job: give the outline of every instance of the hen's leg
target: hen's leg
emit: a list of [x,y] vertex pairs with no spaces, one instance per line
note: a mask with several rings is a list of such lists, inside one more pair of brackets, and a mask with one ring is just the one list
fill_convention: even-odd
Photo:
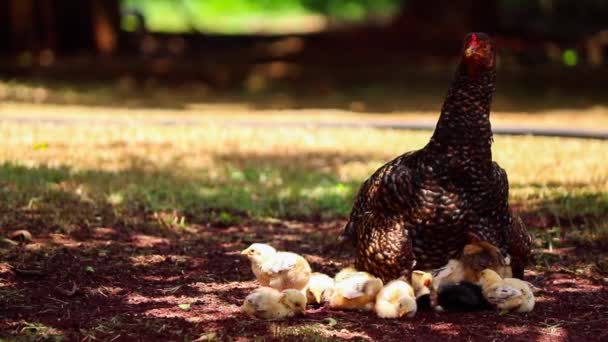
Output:
[[400,277],[404,277],[410,281],[411,273],[414,264],[414,258],[411,240],[408,232],[404,227],[401,218],[388,217],[371,213],[368,213],[363,217],[357,230],[356,261],[355,265],[357,269],[363,270],[381,278],[386,282]]

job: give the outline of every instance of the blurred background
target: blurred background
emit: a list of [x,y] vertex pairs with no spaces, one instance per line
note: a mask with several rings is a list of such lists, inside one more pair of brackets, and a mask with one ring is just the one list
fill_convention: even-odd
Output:
[[[524,99],[526,106],[556,107],[589,106],[606,103],[602,90],[608,62],[608,4],[604,1],[535,0],[531,1],[506,0],[488,1],[462,0],[452,1],[390,0],[64,0],[2,0],[0,4],[0,73],[4,79],[27,83],[45,81],[46,90],[14,92],[4,87],[0,98],[41,101],[90,101],[78,90],[92,84],[82,84],[65,98],[65,82],[76,81],[121,86],[123,98],[133,91],[130,101],[137,104],[137,89],[189,84],[197,87],[193,95],[200,100],[208,96],[216,100],[230,92],[240,95],[242,101],[252,102],[247,96],[257,96],[254,105],[280,108],[303,107],[335,107],[356,110],[393,111],[407,106],[416,109],[432,109],[446,87],[435,87],[449,80],[460,51],[462,38],[471,30],[488,32],[495,38],[499,52],[500,82],[498,109],[519,109],[517,105]],[[156,98],[152,104],[172,105]],[[386,94],[395,95],[387,102]]]
[[[335,341],[336,337],[387,340],[387,332],[414,334],[426,331],[442,337],[531,339],[605,336],[607,315],[608,241],[608,0],[595,0],[0,0],[0,308],[0,340],[33,340],[249,340],[286,340]],[[491,119],[494,132],[520,135],[494,134],[493,157],[509,174],[510,203],[533,235],[535,260],[525,277],[542,290],[535,314],[504,318],[497,328],[494,316],[422,316],[430,330],[420,330],[417,321],[371,324],[358,314],[339,316],[330,323],[314,315],[288,325],[247,321],[235,314],[244,297],[254,286],[248,265],[237,253],[253,242],[268,242],[279,249],[303,253],[315,269],[331,274],[349,263],[351,254],[335,245],[361,183],[386,162],[407,151],[421,148],[428,142],[458,61],[466,32],[485,31],[494,38],[498,51],[498,78]]]

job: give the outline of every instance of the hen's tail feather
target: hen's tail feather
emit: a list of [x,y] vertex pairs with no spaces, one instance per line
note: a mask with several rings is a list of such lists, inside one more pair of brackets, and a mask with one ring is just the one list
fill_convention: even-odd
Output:
[[340,244],[350,243],[354,243],[355,233],[355,229],[354,224],[350,221],[349,221],[344,228],[343,233],[339,236],[338,240]]

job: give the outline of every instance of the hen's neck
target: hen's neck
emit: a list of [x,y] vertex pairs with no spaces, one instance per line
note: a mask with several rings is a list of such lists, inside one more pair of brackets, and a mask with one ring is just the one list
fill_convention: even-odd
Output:
[[455,166],[476,163],[486,163],[492,160],[491,150],[492,138],[492,132],[489,117],[492,98],[495,88],[495,80],[496,74],[494,70],[486,71],[473,78],[466,71],[466,67],[461,65],[449,90],[433,135],[427,147],[433,151],[452,160]]

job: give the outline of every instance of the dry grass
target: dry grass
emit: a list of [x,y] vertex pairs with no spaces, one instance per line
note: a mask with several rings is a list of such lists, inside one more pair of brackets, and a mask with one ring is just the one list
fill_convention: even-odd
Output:
[[[402,152],[423,147],[431,132],[418,132],[366,129],[259,128],[229,127],[217,125],[227,118],[215,119],[209,111],[200,122],[187,126],[166,126],[142,124],[139,119],[147,112],[137,111],[133,117],[128,111],[93,110],[81,107],[47,107],[41,112],[66,117],[87,111],[87,120],[73,125],[64,125],[1,123],[0,127],[3,143],[0,155],[5,182],[12,193],[20,192],[19,199],[27,202],[50,189],[75,193],[79,196],[118,205],[127,200],[136,200],[155,210],[172,208],[180,211],[215,207],[243,211],[255,216],[289,217],[316,214],[332,217],[344,217],[349,210],[351,198],[361,182],[378,167]],[[572,217],[590,214],[603,216],[608,210],[608,142],[571,139],[497,136],[495,140],[494,157],[509,173],[514,203],[525,207],[547,209],[561,217]],[[38,112],[40,108],[15,105],[12,114]],[[106,125],[94,124],[89,120],[105,120],[109,114],[113,121]],[[152,118],[167,117],[173,112],[156,111]],[[242,111],[233,111],[235,118],[247,115]]]
[[[120,109],[9,104],[1,108],[3,117],[38,116],[70,118],[76,123],[58,125],[0,120],[0,230],[3,238],[18,229],[29,229],[34,236],[34,243],[0,246],[5,275],[8,267],[45,271],[52,275],[33,281],[18,274],[0,285],[0,295],[20,316],[4,323],[6,334],[32,340],[87,339],[110,340],[148,334],[157,338],[200,336],[200,340],[219,340],[224,337],[267,336],[271,339],[322,341],[341,339],[378,339],[395,330],[403,334],[457,333],[471,337],[470,327],[499,334],[528,325],[543,334],[548,318],[557,325],[580,315],[578,310],[601,316],[599,302],[602,298],[601,287],[581,278],[584,274],[605,274],[605,263],[590,259],[566,258],[554,253],[543,253],[527,277],[544,287],[536,316],[523,316],[519,321],[501,321],[501,329],[495,330],[496,316],[485,313],[481,316],[421,314],[419,321],[376,322],[368,316],[350,313],[333,317],[325,313],[309,316],[297,325],[253,322],[237,317],[238,305],[253,284],[244,280],[250,267],[238,259],[236,251],[255,241],[270,241],[282,249],[304,253],[321,271],[334,271],[344,260],[340,253],[321,252],[339,232],[358,185],[376,168],[402,152],[424,146],[431,133],[369,129],[246,128],[220,125],[225,118],[249,119],[251,114],[267,119],[293,119],[279,113],[217,107],[219,111],[138,110],[134,112]],[[493,157],[509,172],[512,201],[533,226],[536,237],[536,247],[554,247],[565,228],[578,227],[570,236],[585,244],[608,242],[608,142],[589,140],[496,136]],[[59,297],[70,305],[67,310],[55,302],[55,286],[69,289],[75,278],[84,295]],[[567,270],[579,287],[555,285],[547,270]],[[359,114],[322,111],[316,116],[304,112],[306,119],[347,118],[358,121]],[[179,115],[200,120],[196,124],[172,126],[145,123],[156,120],[174,119]],[[267,218],[324,218],[323,222],[274,221]],[[187,312],[177,306],[197,296],[204,299]],[[128,296],[150,299],[148,303],[132,304]],[[247,216],[261,220],[237,223]],[[560,334],[571,334],[566,323]],[[107,289],[99,297],[92,289]],[[65,324],[65,314],[75,316]],[[116,297],[110,290],[125,291]]]

